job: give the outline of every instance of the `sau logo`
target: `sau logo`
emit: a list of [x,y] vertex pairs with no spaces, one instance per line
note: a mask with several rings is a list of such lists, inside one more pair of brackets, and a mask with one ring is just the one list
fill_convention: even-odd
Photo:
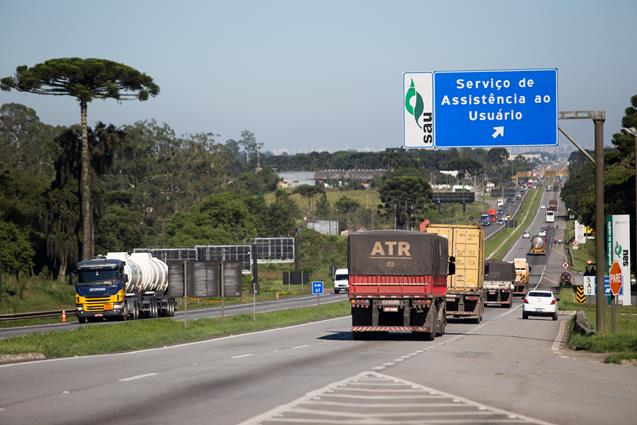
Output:
[[404,90],[405,96],[404,100],[405,116],[405,147],[433,147],[433,102],[432,98],[433,88],[433,82],[431,73],[414,73],[404,75]]

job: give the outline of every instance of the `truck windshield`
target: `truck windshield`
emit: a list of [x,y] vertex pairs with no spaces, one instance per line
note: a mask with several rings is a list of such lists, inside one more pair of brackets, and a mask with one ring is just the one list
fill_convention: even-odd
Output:
[[119,279],[119,270],[112,270],[100,269],[98,270],[78,270],[78,285],[108,284],[112,284],[116,283]]
[[348,274],[338,274],[336,275],[335,276],[335,280],[348,280]]

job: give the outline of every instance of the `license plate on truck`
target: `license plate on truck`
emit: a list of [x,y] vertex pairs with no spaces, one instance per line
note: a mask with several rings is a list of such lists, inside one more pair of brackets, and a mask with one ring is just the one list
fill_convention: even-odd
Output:
[[383,311],[388,312],[398,312],[398,307],[383,306]]

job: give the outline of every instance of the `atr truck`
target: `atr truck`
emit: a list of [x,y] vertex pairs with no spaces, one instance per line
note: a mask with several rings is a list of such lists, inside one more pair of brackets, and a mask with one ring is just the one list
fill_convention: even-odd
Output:
[[514,264],[504,261],[488,260],[485,264],[485,268],[484,287],[486,295],[485,303],[490,304],[498,304],[504,307],[510,308],[512,304],[512,296],[514,288],[514,282],[516,277]]
[[145,317],[152,318],[160,316],[173,316],[175,311],[176,303],[174,298],[167,296],[168,288],[168,266],[162,261],[153,257],[148,253],[134,253],[130,255],[125,252],[117,252],[83,261],[78,264],[77,273],[78,277],[75,294],[77,316],[80,323],[85,323],[91,319],[98,319],[102,320],[112,318],[124,320]]
[[513,295],[519,295],[526,296],[527,290],[529,280],[530,268],[527,262],[526,258],[515,258],[514,261],[515,276],[514,285]]
[[437,235],[411,231],[362,231],[349,234],[348,241],[349,297],[351,305],[353,339],[370,339],[381,333],[394,332],[414,332],[430,342],[437,335],[443,335],[446,327],[445,302],[447,276],[454,273],[453,258],[449,257],[447,240]]
[[469,319],[478,324],[482,319],[484,308],[484,231],[477,225],[460,225],[436,224],[427,226],[425,231],[443,236],[449,241],[450,255],[455,258],[455,274],[447,278],[446,312],[448,317]]

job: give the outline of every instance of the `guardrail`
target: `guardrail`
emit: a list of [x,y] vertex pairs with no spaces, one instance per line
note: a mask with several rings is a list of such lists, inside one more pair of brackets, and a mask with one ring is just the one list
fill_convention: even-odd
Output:
[[[29,312],[9,314],[0,314],[0,321],[11,321],[16,320],[37,318],[56,317],[60,317],[63,310],[53,310],[51,311]],[[75,310],[69,309],[68,310],[64,310],[68,316],[75,316]]]

